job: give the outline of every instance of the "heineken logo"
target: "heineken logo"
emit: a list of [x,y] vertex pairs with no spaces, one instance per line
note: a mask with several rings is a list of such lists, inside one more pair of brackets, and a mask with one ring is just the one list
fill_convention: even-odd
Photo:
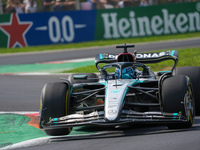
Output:
[[23,47],[27,46],[27,44],[25,36],[28,31],[32,25],[32,22],[24,22],[20,21],[19,16],[16,14],[11,14],[9,22],[0,23],[0,29],[3,33],[7,35],[8,39],[7,43],[7,47],[11,48],[18,47]]
[[136,16],[138,15],[135,11],[131,10],[129,11],[127,15],[129,17],[123,17],[119,18],[117,12],[106,13],[102,13],[101,16],[103,20],[104,24],[104,33],[103,38],[107,39],[116,38],[128,38],[133,37],[150,36],[154,35],[175,34],[180,33],[193,32],[200,31],[200,15],[198,11],[200,7],[200,3],[197,3],[196,7],[197,11],[189,12],[185,13],[181,12],[176,14],[174,13],[170,13],[168,9],[163,8],[162,10],[161,8],[161,15],[156,15],[148,17],[149,16]]

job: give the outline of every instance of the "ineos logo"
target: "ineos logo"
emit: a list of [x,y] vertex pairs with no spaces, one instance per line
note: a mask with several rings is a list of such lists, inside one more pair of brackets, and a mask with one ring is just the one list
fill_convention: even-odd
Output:
[[117,111],[115,110],[108,110],[108,114],[113,115],[117,113]]

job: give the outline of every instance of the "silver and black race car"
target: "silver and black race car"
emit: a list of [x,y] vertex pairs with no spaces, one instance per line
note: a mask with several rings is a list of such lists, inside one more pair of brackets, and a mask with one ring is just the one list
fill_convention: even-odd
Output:
[[[118,55],[106,54],[98,54],[95,58],[95,64],[100,74],[89,73],[79,74],[73,74],[68,77],[70,78],[61,78],[63,82],[55,82],[46,84],[42,90],[40,102],[40,121],[39,125],[42,130],[43,128],[47,135],[68,135],[74,126],[86,126],[90,125],[95,126],[110,126],[114,127],[122,125],[141,124],[163,124],[168,126],[168,128],[190,128],[193,124],[195,113],[200,115],[200,67],[184,67],[176,68],[178,60],[178,52],[175,50],[171,50],[163,52],[151,53],[137,53],[135,50],[133,54],[129,53],[127,49],[135,45],[122,45],[116,46],[116,48],[123,48],[124,52]],[[146,64],[151,63],[158,63],[167,60],[172,60],[174,64],[170,71],[160,71],[155,74]]]

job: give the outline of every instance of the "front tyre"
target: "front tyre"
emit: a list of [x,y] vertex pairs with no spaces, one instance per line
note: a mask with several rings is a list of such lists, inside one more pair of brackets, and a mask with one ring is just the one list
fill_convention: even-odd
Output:
[[63,127],[58,129],[45,129],[45,125],[48,123],[51,118],[56,118],[68,115],[69,113],[70,105],[69,94],[69,85],[66,83],[58,82],[54,82],[56,83],[49,83],[45,85],[43,89],[41,94],[40,107],[40,113],[41,111],[40,120],[40,128],[43,128],[44,126],[44,130],[47,135],[56,136],[63,135],[67,135],[71,132],[72,128],[67,128]]
[[195,104],[194,99],[192,85],[189,78],[186,76],[182,75],[178,75],[176,76],[170,77],[166,79],[163,81],[162,90],[163,110],[164,112],[178,114],[176,113],[180,113],[184,116],[185,116],[187,121],[185,123],[173,124],[167,124],[168,128],[188,128],[192,126],[193,124]]

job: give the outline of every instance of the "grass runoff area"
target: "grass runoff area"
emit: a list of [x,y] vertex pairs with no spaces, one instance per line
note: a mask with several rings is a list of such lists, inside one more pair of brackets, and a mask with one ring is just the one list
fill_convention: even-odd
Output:
[[59,50],[68,50],[81,48],[94,47],[100,46],[117,45],[126,43],[133,44],[148,42],[155,42],[167,40],[171,40],[184,39],[189,38],[200,37],[200,32],[196,32],[194,33],[181,34],[171,35],[158,36],[148,37],[144,37],[134,38],[124,39],[106,40],[97,41],[89,42],[74,43],[66,44],[47,45],[45,46],[34,46],[19,48],[0,48],[0,54],[10,53],[27,52],[45,51],[50,50],[54,51]]
[[[132,38],[126,39],[106,40],[90,42],[75,43],[69,44],[60,44],[54,45],[40,46],[36,46],[20,48],[0,48],[0,55],[3,54],[8,53],[29,52],[43,51],[50,50],[54,51],[59,50],[68,50],[81,48],[94,47],[100,46],[117,45],[127,43],[133,44],[149,42],[155,42],[167,40],[187,39],[188,38],[200,37],[200,31],[195,33],[180,34],[174,35],[156,36],[152,37],[148,37]],[[179,49],[179,61],[177,67],[188,66],[199,66],[200,64],[200,47],[198,48],[191,48]],[[164,61],[164,62],[156,64],[151,64],[147,65],[150,66],[153,71],[169,70],[171,68],[168,66],[173,66],[173,61]],[[86,73],[98,72],[98,71],[95,66],[96,65],[91,65],[93,66],[83,67],[67,71],[62,72],[65,73],[81,73],[88,72]],[[166,50],[162,50],[160,51],[164,51]]]

